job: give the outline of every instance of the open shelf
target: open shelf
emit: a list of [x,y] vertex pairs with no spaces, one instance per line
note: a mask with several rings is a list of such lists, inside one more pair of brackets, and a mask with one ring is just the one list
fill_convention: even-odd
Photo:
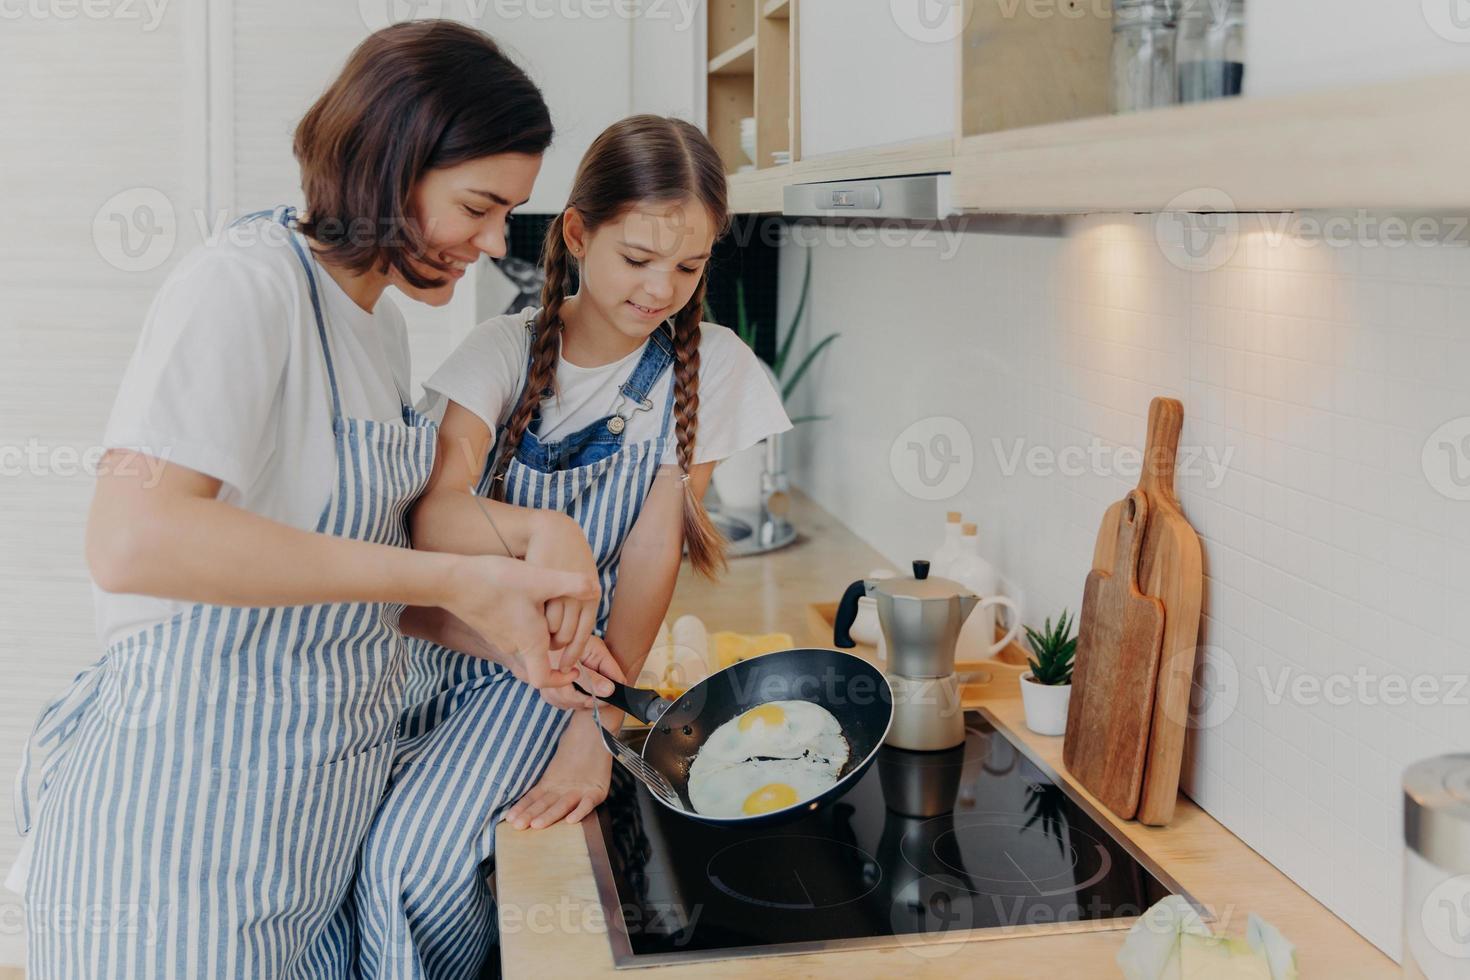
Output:
[[712,76],[719,75],[753,75],[755,68],[756,38],[752,35],[711,59],[708,64],[708,74]]
[[814,159],[731,177],[731,207],[738,212],[780,212],[785,184],[937,172],[952,172],[955,207],[981,213],[1072,213],[1183,210],[1277,211],[1349,208],[1421,210],[1470,210],[1470,182],[1465,179],[1465,160],[1470,159],[1470,129],[1458,119],[1459,107],[1470,102],[1470,72],[1272,98],[1238,98],[1125,115],[1089,118],[959,138],[884,147]]
[[[795,19],[798,0],[710,0],[707,15],[707,51],[718,53],[708,60],[707,107],[707,132],[732,176],[743,169],[773,167],[775,152],[790,152],[795,158],[796,48]],[[741,144],[742,119],[755,118],[754,162]]]

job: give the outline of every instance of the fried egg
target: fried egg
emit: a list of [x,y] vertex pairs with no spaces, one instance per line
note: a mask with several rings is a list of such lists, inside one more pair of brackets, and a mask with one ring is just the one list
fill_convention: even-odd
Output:
[[711,734],[691,764],[689,783],[690,799],[697,811],[714,816],[741,816],[771,812],[808,800],[835,784],[851,752],[837,719],[823,707],[806,701],[775,701],[759,705],[724,723]]
[[821,705],[799,700],[769,702],[751,708],[717,728],[703,744],[693,765],[740,762],[754,758],[796,758],[809,755],[831,760],[840,768],[847,760],[849,749],[837,719]]
[[704,771],[697,777],[691,775],[689,786],[690,799],[696,811],[709,816],[728,817],[754,816],[787,808],[814,798],[837,782],[839,768],[823,761],[804,758],[755,760]]

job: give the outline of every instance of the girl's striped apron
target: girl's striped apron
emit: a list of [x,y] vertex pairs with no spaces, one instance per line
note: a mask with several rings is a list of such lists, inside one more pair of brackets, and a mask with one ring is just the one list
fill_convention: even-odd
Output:
[[[376,978],[474,978],[497,942],[494,902],[485,880],[493,860],[495,827],[504,810],[534,785],[550,760],[571,713],[554,709],[504,667],[410,639],[410,710],[405,714],[403,747],[391,789],[367,839],[355,897],[361,976]],[[576,518],[590,542],[603,588],[596,628],[604,631],[615,590],[620,549],[641,510],[670,437],[673,399],[668,397],[660,434],[653,440],[623,444],[622,431],[633,412],[652,409],[649,393],[664,376],[672,387],[674,350],[671,334],[662,328],[654,332],[611,415],[556,443],[541,443],[532,423],[506,473],[506,500],[519,506],[558,509]],[[489,465],[477,491],[488,495]],[[338,926],[344,936],[353,928],[344,922]]]
[[[43,712],[27,747],[18,786],[18,823],[30,829],[29,753],[44,753],[28,889],[29,977],[315,978],[321,974],[305,956],[348,894],[362,844],[391,772],[404,686],[406,647],[396,627],[401,605],[343,603],[271,608],[230,608],[203,604],[114,644]],[[333,491],[316,527],[317,532],[398,547],[408,546],[405,514],[431,474],[437,428],[404,404],[401,423],[343,417],[316,277],[297,232],[288,231],[312,299],[332,401],[337,465]],[[295,212],[286,207],[240,220],[272,219],[289,228]]]

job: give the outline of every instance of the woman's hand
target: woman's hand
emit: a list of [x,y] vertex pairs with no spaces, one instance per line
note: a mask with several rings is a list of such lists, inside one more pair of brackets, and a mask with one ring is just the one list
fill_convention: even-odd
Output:
[[576,824],[606,798],[610,783],[612,759],[603,743],[595,720],[590,711],[579,711],[574,716],[562,736],[550,764],[538,782],[504,814],[503,819],[520,831],[527,828],[542,829],[564,819],[570,823]]
[[503,655],[499,659],[517,678],[538,689],[565,687],[580,677],[575,660],[553,660],[553,644],[545,613],[547,604],[557,600],[594,604],[601,593],[595,573],[540,567],[507,557],[482,555],[457,557],[450,574],[442,606]]
[[[613,688],[608,679],[621,683],[627,683],[621,666],[601,638],[592,635],[588,641],[584,655],[580,661],[571,660],[567,653],[563,652],[559,666],[569,670],[577,670],[580,662],[578,684],[587,691],[606,696],[612,693]],[[572,710],[589,709],[593,706],[594,698],[569,686],[541,688],[539,693],[546,702],[556,708]]]
[[[597,572],[596,563],[582,528],[569,516],[561,512],[548,510],[537,513],[532,524],[525,559],[531,565],[588,574],[596,581]],[[553,648],[564,648],[564,664],[576,663],[582,659],[596,621],[600,593],[587,601],[571,597],[559,597],[547,602],[545,613],[548,628],[553,635],[551,643]]]

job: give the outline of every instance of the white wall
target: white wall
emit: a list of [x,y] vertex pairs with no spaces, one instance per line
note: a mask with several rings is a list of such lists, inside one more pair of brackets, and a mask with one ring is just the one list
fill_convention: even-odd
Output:
[[[0,129],[6,134],[0,156],[0,426],[0,659],[6,678],[0,689],[0,775],[7,789],[41,702],[97,656],[90,592],[82,557],[82,526],[93,483],[78,467],[76,456],[96,443],[146,305],[165,268],[128,272],[108,264],[103,255],[123,256],[120,231],[103,216],[98,228],[102,249],[93,243],[94,218],[113,195],[125,194],[107,209],[129,217],[156,192],[178,203],[201,200],[202,148],[191,145],[190,125],[199,118],[185,46],[189,8],[172,4],[161,20],[22,18],[0,22]],[[0,890],[0,963],[20,963],[23,957],[24,927],[18,897]],[[8,809],[0,820],[0,866],[8,867],[18,843]],[[162,228],[166,213],[149,213],[147,226]]]
[[[1454,440],[1470,432],[1470,328],[1470,248],[1462,247],[1315,247],[1275,236],[1279,215],[1245,219],[1234,259],[1215,271],[1190,271],[1171,219],[1096,217],[1067,223],[1065,234],[967,234],[946,262],[942,247],[855,245],[839,233],[817,247],[808,339],[841,331],[794,409],[832,413],[833,420],[802,427],[788,453],[795,481],[896,564],[930,553],[951,507],[979,522],[984,550],[1024,596],[1028,622],[1079,608],[1100,514],[1137,481],[1099,465],[1073,475],[1006,474],[1001,464],[1019,439],[1027,449],[1141,448],[1148,400],[1159,393],[1184,400],[1183,446],[1234,454],[1218,487],[1199,475],[1179,480],[1184,511],[1202,536],[1206,565],[1204,713],[1188,749],[1184,786],[1210,813],[1376,944],[1395,955],[1399,944],[1400,772],[1413,759],[1468,747],[1470,708],[1451,705],[1318,704],[1272,701],[1262,680],[1368,673],[1449,683],[1470,671],[1470,649],[1457,614],[1470,600],[1470,502],[1448,499],[1430,484],[1457,490],[1437,440],[1426,471],[1420,451],[1441,424],[1459,418]],[[958,419],[957,452],[973,458],[973,474],[951,499],[916,499],[912,456],[891,468],[890,449],[901,432],[936,416]],[[792,307],[804,249],[787,247],[783,256],[783,319]]]

